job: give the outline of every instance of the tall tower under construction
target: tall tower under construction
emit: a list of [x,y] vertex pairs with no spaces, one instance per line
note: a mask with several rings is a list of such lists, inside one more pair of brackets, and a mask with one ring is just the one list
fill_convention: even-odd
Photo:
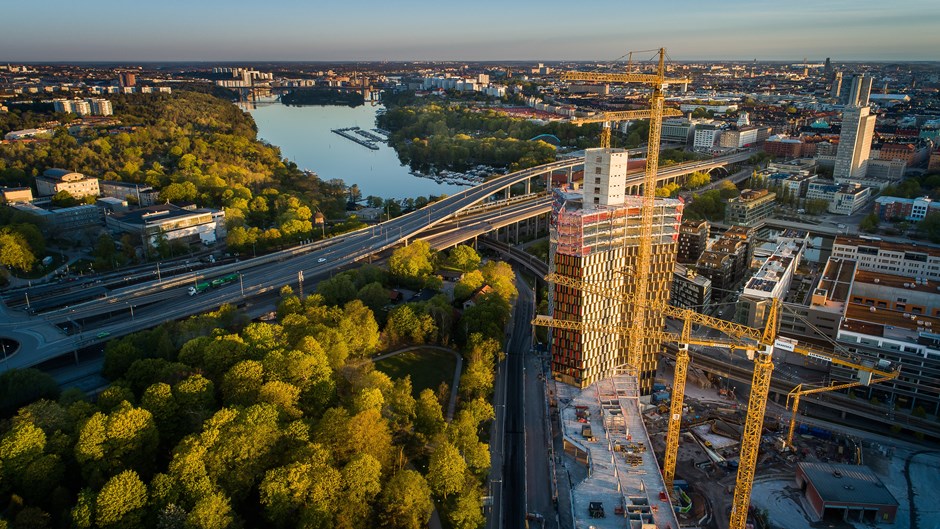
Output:
[[[550,245],[550,271],[614,293],[630,293],[635,290],[634,267],[638,259],[642,197],[625,195],[627,176],[627,153],[619,149],[600,148],[586,150],[583,190],[558,189],[554,191]],[[611,328],[630,328],[633,302],[625,302],[555,283],[549,293],[549,307],[553,319],[580,321],[585,324],[582,331],[555,328],[551,329],[552,372],[557,380],[583,388],[623,370],[636,371],[642,395],[651,392],[661,345],[650,338],[645,338],[640,358],[627,367],[628,334],[612,332]],[[651,258],[648,280],[648,300],[666,303],[670,296],[683,204],[675,199],[656,199],[653,216]],[[666,319],[656,310],[647,310],[644,329],[663,329]]]

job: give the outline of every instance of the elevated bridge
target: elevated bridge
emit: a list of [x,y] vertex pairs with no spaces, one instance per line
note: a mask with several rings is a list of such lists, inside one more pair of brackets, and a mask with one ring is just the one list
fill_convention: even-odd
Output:
[[[553,173],[564,171],[570,175],[584,164],[583,157],[562,160],[496,177],[406,215],[330,239],[200,271],[109,290],[100,297],[75,301],[41,314],[31,314],[0,307],[0,335],[17,341],[20,345],[0,360],[0,370],[31,367],[53,358],[133,332],[153,327],[164,322],[210,311],[225,303],[238,303],[263,295],[272,295],[285,284],[298,286],[304,275],[310,279],[328,276],[332,271],[361,261],[437,228],[435,247],[447,247],[524,220],[544,217],[550,209],[550,198],[545,193]],[[737,153],[728,156],[662,168],[659,173],[660,182],[673,181],[683,175],[746,160],[750,153]],[[214,279],[229,274],[238,274],[238,279],[196,296],[188,296],[188,289],[197,282]],[[637,172],[630,180],[638,190],[643,175]],[[70,335],[63,329],[73,329]]]

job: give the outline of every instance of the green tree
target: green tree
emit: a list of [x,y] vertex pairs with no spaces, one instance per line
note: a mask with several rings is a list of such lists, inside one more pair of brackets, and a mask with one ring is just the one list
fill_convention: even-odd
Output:
[[386,485],[380,497],[380,518],[384,526],[394,529],[420,529],[428,523],[433,507],[430,489],[425,479],[418,472],[406,469],[395,474]]
[[220,387],[224,402],[229,405],[239,405],[246,406],[257,402],[259,393],[264,383],[264,368],[261,362],[254,360],[245,360],[236,364],[226,372],[222,379]]
[[267,472],[259,487],[261,502],[269,519],[279,526],[288,526],[300,516],[310,527],[327,527],[332,518],[338,494],[342,481],[341,473],[328,464],[329,454],[321,447],[315,445],[308,449],[303,461],[272,469]]
[[415,240],[406,246],[396,249],[389,259],[389,269],[394,278],[406,285],[415,286],[423,285],[426,279],[434,269],[430,245],[424,240]]
[[433,390],[426,388],[420,393],[415,406],[415,419],[414,423],[415,431],[424,436],[425,439],[431,439],[439,433],[443,431],[445,425],[442,408]]
[[711,182],[711,176],[708,172],[696,171],[689,175],[686,180],[686,187],[690,189],[696,189],[705,186]]
[[447,517],[451,524],[456,529],[477,529],[485,522],[481,500],[483,493],[471,484],[468,484],[460,494],[455,496],[451,506],[447,512]]
[[95,517],[98,526],[104,528],[136,528],[141,526],[145,515],[144,508],[147,504],[147,487],[140,479],[136,472],[128,470],[115,475],[106,482],[98,494],[95,504]]
[[478,270],[465,273],[458,282],[454,285],[454,299],[460,301],[468,299],[480,288],[486,283],[482,272]]
[[58,207],[73,207],[79,204],[79,200],[66,190],[62,190],[54,194],[52,198],[52,204]]
[[351,273],[342,273],[330,278],[324,280],[317,284],[317,292],[323,296],[325,304],[333,306],[341,306],[350,301],[355,299],[357,291]]
[[464,272],[469,272],[478,268],[480,264],[481,260],[479,255],[472,247],[464,245],[457,245],[449,254],[448,264],[453,267]]
[[108,414],[95,413],[81,428],[75,448],[75,456],[88,483],[95,485],[101,483],[124,470],[131,469],[146,471],[152,468],[159,439],[156,423],[149,411],[126,404]]
[[379,282],[372,282],[365,285],[357,291],[356,298],[358,299],[376,315],[380,314],[384,307],[390,303],[389,291]]
[[340,493],[341,500],[337,503],[336,524],[337,529],[352,529],[366,526],[375,519],[372,504],[382,487],[382,471],[380,462],[368,454],[358,454],[341,470],[343,487]]
[[415,344],[430,343],[436,335],[436,324],[430,315],[417,312],[411,304],[407,304],[396,307],[390,311],[385,330],[387,339],[390,344],[410,343]]
[[0,374],[0,413],[5,416],[11,415],[20,407],[36,400],[43,398],[54,400],[60,395],[58,385],[50,375],[35,369],[13,369]]
[[224,529],[228,527],[232,524],[234,518],[232,514],[231,503],[228,497],[223,494],[218,492],[214,492],[201,497],[195,504],[193,508],[189,513],[187,517],[187,528],[191,527],[195,529]]
[[501,261],[489,261],[481,268],[486,284],[490,285],[493,289],[500,297],[508,302],[514,299],[518,293],[515,284],[515,273],[509,264]]
[[878,231],[879,219],[877,214],[873,213],[863,218],[860,222],[859,227],[862,230],[869,233],[875,233]]
[[27,272],[31,271],[37,260],[25,237],[21,234],[5,228],[0,233],[0,265],[2,265],[17,269],[23,272]]
[[432,492],[445,499],[450,495],[460,491],[463,486],[465,473],[467,469],[466,463],[460,453],[455,446],[448,442],[441,440],[431,454],[428,465],[427,480]]

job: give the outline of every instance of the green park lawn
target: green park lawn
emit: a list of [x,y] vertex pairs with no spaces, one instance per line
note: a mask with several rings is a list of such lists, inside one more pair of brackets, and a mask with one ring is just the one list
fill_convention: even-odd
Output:
[[[375,367],[393,379],[411,376],[413,394],[416,399],[423,389],[429,388],[436,393],[441,383],[445,383],[450,387],[453,382],[453,377],[456,366],[456,358],[452,353],[431,349],[419,349],[399,354],[376,362]],[[448,405],[444,403],[445,411]]]

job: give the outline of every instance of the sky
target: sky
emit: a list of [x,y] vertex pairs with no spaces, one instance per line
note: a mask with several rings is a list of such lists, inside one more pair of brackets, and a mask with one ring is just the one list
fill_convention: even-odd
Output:
[[511,60],[614,60],[633,50],[666,47],[671,60],[809,60],[857,61],[940,60],[940,0],[797,0],[783,1],[619,0],[477,0],[473,1],[431,0],[276,0],[272,2],[236,0],[47,0],[37,3],[18,0],[0,2],[0,62],[106,61],[111,62],[178,61],[386,61],[429,60],[488,61]]

